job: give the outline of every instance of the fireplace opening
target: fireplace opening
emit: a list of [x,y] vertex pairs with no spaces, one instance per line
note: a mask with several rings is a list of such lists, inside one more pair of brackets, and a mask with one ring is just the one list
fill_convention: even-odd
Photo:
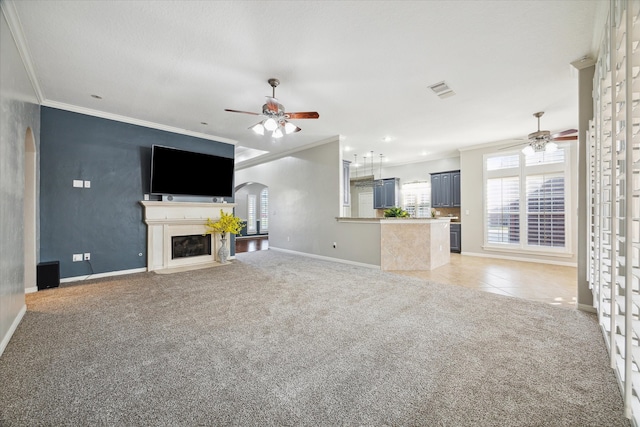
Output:
[[187,236],[172,236],[172,259],[196,256],[211,255],[211,235],[191,235]]

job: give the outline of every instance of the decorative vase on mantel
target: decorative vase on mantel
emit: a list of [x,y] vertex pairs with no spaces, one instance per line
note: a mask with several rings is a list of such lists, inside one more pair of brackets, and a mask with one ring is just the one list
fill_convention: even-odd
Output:
[[226,233],[222,233],[220,238],[221,244],[220,248],[218,250],[218,258],[220,263],[223,264],[227,263],[227,259],[229,255],[229,249],[227,248],[226,241],[227,243]]

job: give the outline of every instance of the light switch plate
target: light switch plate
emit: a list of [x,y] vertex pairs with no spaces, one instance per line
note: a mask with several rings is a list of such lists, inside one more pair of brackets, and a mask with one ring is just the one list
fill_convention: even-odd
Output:
[[82,188],[83,186],[83,181],[81,180],[73,180],[73,187],[76,188]]

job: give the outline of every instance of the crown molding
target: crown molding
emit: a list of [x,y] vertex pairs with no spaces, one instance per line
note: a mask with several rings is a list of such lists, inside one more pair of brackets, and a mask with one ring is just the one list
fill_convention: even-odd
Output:
[[238,163],[236,163],[235,168],[236,171],[283,158],[295,153],[333,142],[340,142],[340,137],[336,135],[316,142],[281,152],[267,154],[260,156]]
[[29,79],[39,103],[42,103],[46,98],[44,93],[38,81],[34,65],[19,17],[13,0],[3,0],[0,3],[0,8],[6,20]]
[[54,108],[106,119],[135,125],[174,133],[184,135],[195,137],[228,144],[236,145],[238,141],[222,137],[196,132],[152,122],[142,120],[101,111],[73,105],[54,101],[44,101],[41,106]]

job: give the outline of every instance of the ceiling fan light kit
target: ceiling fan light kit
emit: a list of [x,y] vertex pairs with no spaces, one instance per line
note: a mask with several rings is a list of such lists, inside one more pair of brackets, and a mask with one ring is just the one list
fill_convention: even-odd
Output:
[[[289,119],[318,119],[320,115],[316,112],[304,112],[286,113],[282,104],[279,104],[275,96],[275,89],[280,83],[278,79],[272,78],[267,81],[272,88],[272,96],[267,98],[267,103],[262,106],[262,115],[266,116],[267,118],[249,128],[259,135],[265,135],[265,130],[271,132],[271,136],[276,139],[281,138],[286,134],[298,132],[302,129],[289,122]],[[257,113],[228,109],[224,111],[255,115],[261,115]]]
[[550,153],[558,150],[558,146],[553,140],[564,140],[577,139],[577,136],[571,137],[564,137],[564,135],[577,132],[575,129],[569,129],[553,135],[548,131],[544,130],[540,130],[540,118],[545,112],[538,112],[533,114],[538,120],[538,131],[528,134],[529,145],[521,151],[526,155],[530,155],[539,152],[545,152]]
[[[540,130],[540,118],[545,112],[537,112],[532,115],[538,119],[538,131],[529,134],[527,138],[526,147],[522,149],[522,153],[528,156],[538,152],[545,152],[550,153],[558,150],[558,144],[554,141],[563,141],[576,140],[578,139],[577,135],[567,136],[578,132],[576,129],[568,129],[564,131],[553,134],[546,130]],[[510,146],[501,148],[500,150],[508,149],[523,144],[517,144]]]

